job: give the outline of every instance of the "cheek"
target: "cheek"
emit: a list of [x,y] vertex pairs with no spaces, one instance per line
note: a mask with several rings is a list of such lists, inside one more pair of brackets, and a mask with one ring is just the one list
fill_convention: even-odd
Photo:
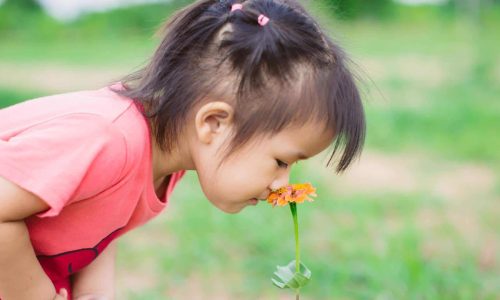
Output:
[[231,199],[238,195],[239,188],[244,181],[233,172],[227,166],[223,165],[217,169],[217,163],[205,162],[196,167],[201,187],[206,198],[216,206],[224,210],[222,206]]
[[211,166],[207,165],[199,171],[200,183],[205,194],[215,205],[215,202],[224,202],[228,203],[248,200],[253,197],[257,197],[262,194],[270,183],[272,178],[268,175],[270,172],[269,167],[257,161],[252,161],[243,159],[238,161],[229,162],[216,169],[217,165]]
[[264,195],[273,181],[274,168],[269,169],[269,165],[266,166],[265,161],[246,161],[250,164],[239,164],[232,168],[227,170],[227,173],[224,173],[225,178],[223,180],[229,183],[229,185],[225,187],[225,191],[234,197],[228,201],[245,201],[255,197],[260,197]]
[[229,198],[233,197],[239,198],[244,197],[245,194],[251,193],[251,189],[254,188],[256,182],[255,177],[259,174],[248,168],[245,164],[237,163],[223,165],[215,175],[218,182],[218,187],[227,195],[223,195]]
[[196,170],[201,188],[206,197],[210,200],[214,199],[216,195],[213,193],[217,190],[216,186],[219,182],[216,176],[217,161],[216,163],[208,157],[202,157],[196,164]]
[[270,185],[276,172],[276,163],[271,159],[262,155],[255,155],[260,151],[255,151],[236,156],[227,161],[218,168],[218,161],[214,160],[213,156],[207,154],[203,157],[198,157],[197,163],[196,167],[201,187],[207,199],[214,205],[220,209],[227,212],[233,212],[238,211],[243,208],[245,201],[251,198],[261,196]]

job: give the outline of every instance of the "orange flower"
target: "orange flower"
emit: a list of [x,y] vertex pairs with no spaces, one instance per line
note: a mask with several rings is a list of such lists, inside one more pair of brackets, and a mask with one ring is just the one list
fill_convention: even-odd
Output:
[[276,190],[271,192],[266,201],[274,206],[278,205],[279,206],[284,206],[289,203],[303,203],[306,199],[310,202],[314,200],[308,196],[316,196],[316,189],[309,183],[304,183],[302,184],[293,184],[287,185]]

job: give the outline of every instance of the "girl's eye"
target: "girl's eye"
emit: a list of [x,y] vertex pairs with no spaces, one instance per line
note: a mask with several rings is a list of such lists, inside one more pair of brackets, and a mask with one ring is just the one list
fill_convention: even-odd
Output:
[[276,159],[276,160],[278,167],[283,168],[287,168],[288,166],[288,164],[278,159]]

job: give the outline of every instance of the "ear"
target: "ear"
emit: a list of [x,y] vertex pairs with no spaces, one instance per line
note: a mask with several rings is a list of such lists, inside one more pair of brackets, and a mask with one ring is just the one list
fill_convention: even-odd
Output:
[[227,132],[231,127],[233,122],[234,110],[228,103],[217,101],[219,102],[210,102],[205,104],[196,112],[195,119],[195,123],[196,133],[200,141],[208,144],[212,142],[215,137]]

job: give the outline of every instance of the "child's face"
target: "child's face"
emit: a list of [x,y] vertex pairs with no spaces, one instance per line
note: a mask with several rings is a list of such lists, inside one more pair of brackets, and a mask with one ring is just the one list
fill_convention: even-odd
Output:
[[209,124],[205,124],[197,118],[196,125],[200,143],[192,148],[192,154],[195,165],[204,194],[213,204],[224,212],[237,213],[245,207],[257,203],[256,199],[266,199],[271,191],[284,185],[288,184],[291,165],[300,159],[299,153],[307,157],[312,157],[324,150],[332,143],[334,136],[332,132],[321,133],[322,124],[306,124],[302,127],[286,129],[271,137],[262,138],[247,144],[240,150],[223,161],[222,165],[217,169],[222,154],[221,147],[224,141],[228,138],[232,127],[229,109],[227,120],[223,114],[208,120]]

